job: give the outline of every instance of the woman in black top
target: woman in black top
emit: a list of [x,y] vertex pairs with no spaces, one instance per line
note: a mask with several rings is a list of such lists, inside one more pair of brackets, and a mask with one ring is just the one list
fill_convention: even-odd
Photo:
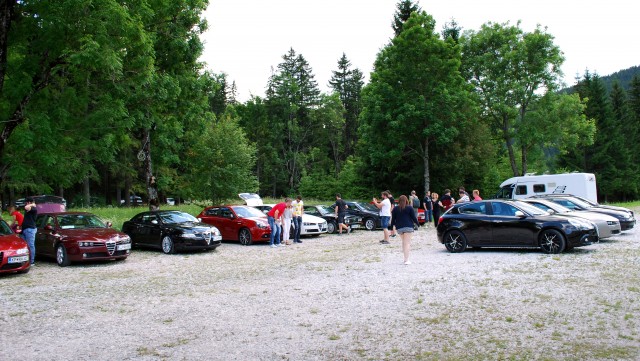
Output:
[[414,230],[414,225],[419,225],[419,223],[412,206],[409,205],[408,199],[405,195],[401,195],[398,201],[398,206],[394,207],[392,211],[392,217],[391,226],[395,228],[400,235],[402,240],[402,246],[404,258],[404,264],[407,265],[411,264],[409,257],[411,246],[411,237]]

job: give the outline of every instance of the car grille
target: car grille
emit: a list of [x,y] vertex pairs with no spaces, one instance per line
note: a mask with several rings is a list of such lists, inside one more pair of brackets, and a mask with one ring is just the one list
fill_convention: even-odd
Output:
[[126,251],[116,251],[114,252],[109,252],[111,253],[103,252],[97,252],[85,253],[84,259],[99,258],[104,258],[122,256],[127,254]]
[[210,241],[212,237],[212,232],[210,231],[206,231],[202,232],[196,234],[199,235],[205,240],[205,241],[210,242]]
[[116,246],[116,242],[112,240],[108,241],[105,244],[109,255],[113,255],[114,251],[115,253]]

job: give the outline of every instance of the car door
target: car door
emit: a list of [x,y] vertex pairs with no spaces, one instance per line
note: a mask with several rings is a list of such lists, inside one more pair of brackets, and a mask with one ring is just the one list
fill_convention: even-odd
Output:
[[219,223],[221,228],[220,230],[224,239],[231,240],[237,240],[239,230],[242,226],[242,222],[229,207],[220,207],[219,212],[217,223]]
[[143,214],[140,220],[140,222],[136,224],[138,238],[137,242],[142,245],[155,247],[159,247],[161,242],[160,235],[160,229],[159,220],[156,214]]
[[492,216],[488,215],[486,202],[473,202],[459,207],[458,210],[460,219],[464,221],[464,228],[461,229],[470,245],[481,245],[490,243],[492,239]]
[[497,202],[492,202],[491,207],[492,215],[491,219],[492,227],[492,239],[491,244],[499,246],[535,246],[535,236],[538,232],[538,225],[532,220],[530,216],[522,217],[517,217],[515,213],[521,210],[509,203]]
[[[41,215],[36,218],[37,231],[36,236],[35,244],[36,248],[36,254],[51,257],[55,254],[54,246],[56,238],[53,234],[56,226],[55,221],[55,217],[51,215]],[[46,226],[51,226],[51,230],[45,229]]]

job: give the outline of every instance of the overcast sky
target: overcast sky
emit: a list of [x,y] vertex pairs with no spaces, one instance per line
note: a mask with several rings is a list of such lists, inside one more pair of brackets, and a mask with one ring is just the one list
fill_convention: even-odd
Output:
[[[264,91],[272,69],[280,63],[284,54],[291,48],[306,58],[322,91],[328,91],[327,83],[339,59],[344,51],[354,67],[360,68],[368,79],[377,53],[389,40],[392,35],[391,23],[397,0],[211,0],[206,15],[210,29],[204,34],[205,50],[201,59],[210,71],[227,73],[230,80],[236,82],[240,101],[246,101],[250,95],[264,96]],[[514,24],[520,19],[522,30],[533,31],[538,23],[547,28],[566,57],[563,69],[566,84],[573,85],[576,73],[583,74],[585,69],[605,75],[640,64],[640,23],[637,19],[639,6],[634,1],[622,0],[597,1],[593,0],[540,0],[534,1],[490,0],[426,1],[419,1],[420,6],[436,20],[436,29],[441,30],[442,26],[453,18],[464,29],[478,30],[482,24],[490,21],[501,23],[509,21]]]

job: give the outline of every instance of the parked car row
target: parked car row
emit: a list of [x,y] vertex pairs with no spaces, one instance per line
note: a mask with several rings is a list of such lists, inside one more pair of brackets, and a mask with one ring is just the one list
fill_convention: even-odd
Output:
[[463,252],[468,248],[497,247],[540,248],[546,253],[559,253],[577,247],[585,246],[597,241],[611,237],[636,226],[633,212],[625,208],[600,205],[575,196],[563,194],[550,194],[519,200],[489,200],[456,204],[440,217],[437,232],[438,240],[451,252]]

